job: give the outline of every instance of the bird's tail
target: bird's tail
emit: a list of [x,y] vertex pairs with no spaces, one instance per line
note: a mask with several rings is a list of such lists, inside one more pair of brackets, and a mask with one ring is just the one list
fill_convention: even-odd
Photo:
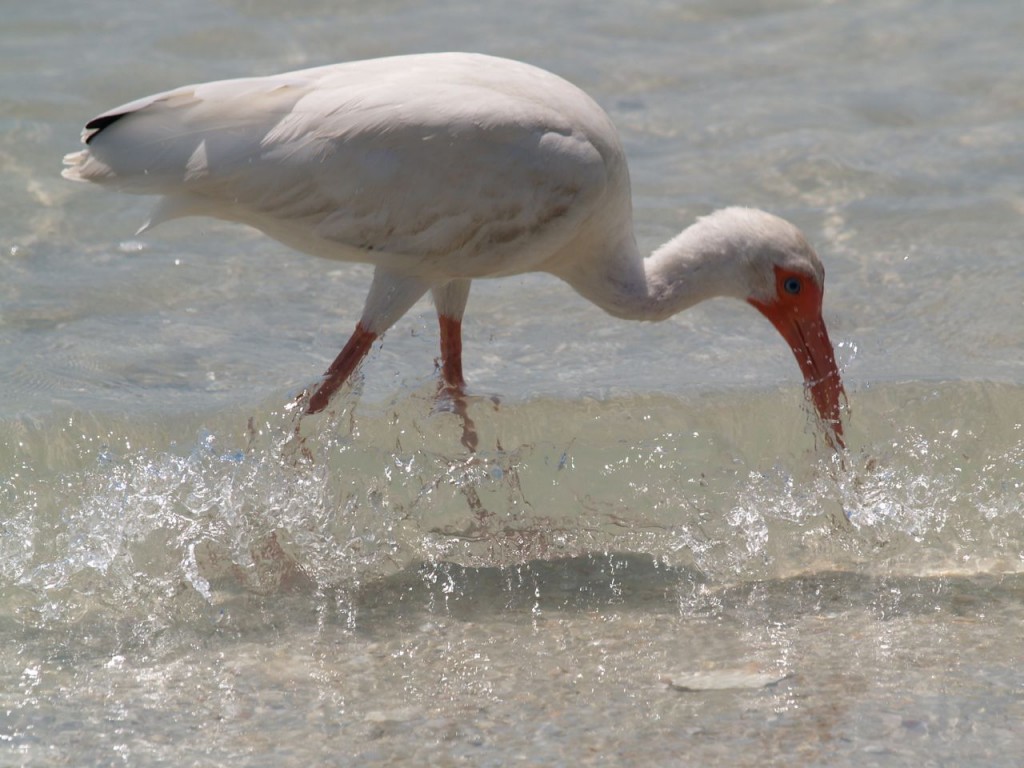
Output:
[[102,183],[104,177],[109,175],[109,168],[98,163],[94,160],[88,149],[66,154],[63,158],[64,168],[60,174],[66,179],[81,182],[93,182]]
[[63,177],[73,181],[90,182],[128,193],[162,196],[154,214],[143,230],[169,219],[196,214],[219,215],[207,202],[232,198],[231,186],[250,170],[263,151],[262,141],[305,91],[302,79],[281,77],[268,82],[256,78],[187,86],[134,101],[99,115],[87,123],[81,137],[87,148],[65,155]]
[[306,90],[301,79],[276,78],[266,79],[255,78],[192,85],[142,98],[103,113],[87,123],[81,137],[88,148],[65,155],[63,177],[75,181],[87,181],[138,194],[174,194],[189,186],[194,191],[208,184],[216,185],[261,154],[261,141]]

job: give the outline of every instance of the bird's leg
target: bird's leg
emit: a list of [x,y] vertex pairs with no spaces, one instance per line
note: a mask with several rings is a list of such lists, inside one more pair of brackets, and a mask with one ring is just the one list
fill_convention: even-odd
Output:
[[442,387],[458,393],[464,392],[465,384],[462,367],[462,361],[461,320],[444,315],[438,314],[440,331],[441,365]]
[[344,347],[325,373],[323,381],[310,398],[307,412],[312,414],[322,411],[327,405],[331,397],[345,382],[369,351],[378,335],[368,330],[360,322]]
[[438,394],[439,406],[444,399],[444,407],[454,413],[461,419],[463,426],[462,444],[471,452],[475,452],[478,444],[478,435],[473,421],[468,412],[468,403],[465,393],[465,383],[462,366],[462,352],[461,323],[469,292],[470,280],[455,280],[433,290],[433,298],[438,314],[441,358],[440,363],[441,380]]
[[452,411],[462,420],[463,428],[462,444],[471,452],[475,452],[478,445],[478,435],[473,421],[468,412],[468,403],[465,393],[465,382],[463,377],[461,355],[461,321],[444,315],[439,315],[441,355],[441,372],[442,380],[439,386],[439,399],[443,397],[450,401]]
[[432,290],[433,299],[437,310],[440,332],[440,340],[442,389],[461,394],[466,389],[462,369],[462,354],[461,323],[469,293],[470,281],[463,279],[451,281],[442,286]]
[[331,397],[346,381],[371,348],[374,342],[422,297],[429,286],[418,278],[398,275],[379,267],[375,271],[360,321],[343,349],[328,369],[321,384],[311,397],[307,409],[308,413],[317,413],[326,407]]

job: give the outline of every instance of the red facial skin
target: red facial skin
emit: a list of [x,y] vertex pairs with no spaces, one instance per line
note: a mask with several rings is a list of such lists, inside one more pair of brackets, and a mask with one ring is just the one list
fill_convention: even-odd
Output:
[[816,410],[825,427],[827,440],[836,450],[845,448],[840,410],[840,400],[845,394],[833,350],[822,315],[823,290],[815,278],[809,275],[775,266],[776,294],[772,301],[764,302],[753,299],[747,300],[769,319],[793,351],[802,372]]

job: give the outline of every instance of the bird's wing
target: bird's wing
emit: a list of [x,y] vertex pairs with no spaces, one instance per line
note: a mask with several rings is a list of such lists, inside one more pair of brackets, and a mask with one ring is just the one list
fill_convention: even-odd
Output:
[[[574,97],[583,94],[551,75],[536,83],[516,83],[513,71],[474,79],[464,66],[455,74],[395,66],[383,73],[348,63],[272,77],[218,82],[182,88],[125,105],[91,120],[84,135],[89,150],[69,157],[68,176],[167,197],[160,219],[197,212],[247,222],[290,244],[319,255],[354,259],[345,249],[400,255],[405,260],[458,253],[463,260],[529,240],[536,243],[566,217],[582,217],[607,184],[606,160],[586,124],[549,93],[541,99],[536,88],[564,87]],[[495,274],[495,264],[479,264],[479,272]]]

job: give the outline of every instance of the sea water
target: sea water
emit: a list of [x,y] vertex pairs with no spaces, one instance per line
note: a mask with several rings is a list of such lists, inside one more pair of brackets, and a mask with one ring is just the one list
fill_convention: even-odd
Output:
[[[5,6],[0,42],[0,765],[569,765],[1017,765],[1024,750],[1024,236],[1024,11],[1018,2],[635,2],[630,4],[442,2],[44,2]],[[527,60],[558,72],[591,92],[619,125],[631,164],[638,242],[649,250],[701,215],[729,203],[763,207],[796,222],[827,265],[825,312],[848,394],[846,453],[835,457],[815,432],[791,353],[758,314],[740,302],[712,301],[661,324],[629,324],[607,317],[553,278],[534,275],[474,283],[464,330],[476,451],[463,447],[464,421],[435,398],[438,330],[429,303],[419,305],[389,332],[325,416],[298,417],[292,400],[324,370],[354,326],[369,282],[369,268],[308,258],[243,227],[198,218],[134,236],[153,203],[61,180],[60,156],[76,149],[82,124],[101,110],[174,85],[384,55],[433,50],[475,50]]]

